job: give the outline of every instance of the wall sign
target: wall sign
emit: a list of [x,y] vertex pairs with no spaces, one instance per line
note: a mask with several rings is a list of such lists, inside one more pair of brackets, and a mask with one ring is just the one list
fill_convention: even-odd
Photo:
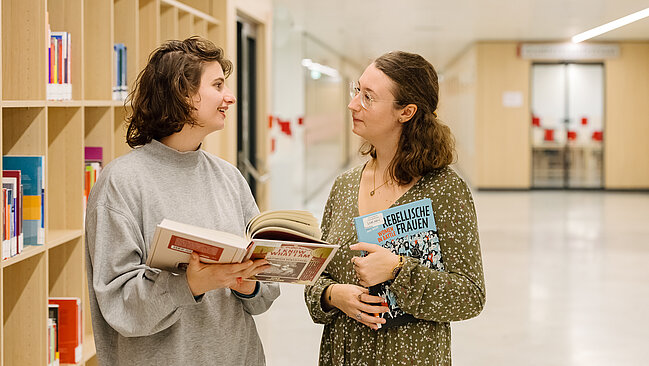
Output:
[[519,91],[504,91],[502,97],[502,105],[507,108],[515,108],[522,107],[523,103],[523,93]]
[[518,54],[522,59],[545,60],[599,60],[619,57],[619,45],[615,44],[605,44],[583,43],[576,44],[570,43],[547,43],[543,44],[531,43],[519,44],[518,50]]

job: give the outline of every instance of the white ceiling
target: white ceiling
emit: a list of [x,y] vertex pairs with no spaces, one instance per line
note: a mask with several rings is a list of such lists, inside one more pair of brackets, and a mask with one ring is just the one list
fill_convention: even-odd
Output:
[[[364,65],[385,52],[398,49],[421,54],[440,70],[472,43],[481,40],[567,41],[576,34],[648,7],[649,0],[459,0],[449,1],[427,0],[274,0],[276,16],[275,22],[284,22],[298,30],[303,30],[360,65]],[[593,41],[636,40],[649,40],[649,17],[593,39]]]

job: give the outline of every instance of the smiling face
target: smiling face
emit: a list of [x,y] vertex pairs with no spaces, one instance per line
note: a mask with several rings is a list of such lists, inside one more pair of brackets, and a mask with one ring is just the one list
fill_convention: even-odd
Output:
[[[349,102],[348,109],[352,112],[353,124],[353,132],[366,140],[376,147],[381,141],[393,140],[398,137],[401,132],[402,125],[399,121],[402,109],[395,108],[394,97],[391,91],[394,84],[387,75],[371,64],[365,70],[359,79],[360,92]],[[366,110],[361,104],[361,98],[372,99],[371,105]]]
[[225,84],[225,78],[223,70],[220,64],[215,61],[204,63],[200,86],[193,98],[193,104],[196,109],[194,112],[194,118],[200,128],[204,129],[206,135],[210,133],[224,128],[226,115],[229,106],[235,103],[236,99],[231,91]]

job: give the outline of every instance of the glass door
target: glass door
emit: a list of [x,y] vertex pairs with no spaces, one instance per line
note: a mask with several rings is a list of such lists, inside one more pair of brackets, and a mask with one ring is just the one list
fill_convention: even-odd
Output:
[[603,139],[604,71],[602,64],[584,64],[567,63],[563,64],[533,64],[532,78],[532,188],[602,188],[603,162],[602,146]]

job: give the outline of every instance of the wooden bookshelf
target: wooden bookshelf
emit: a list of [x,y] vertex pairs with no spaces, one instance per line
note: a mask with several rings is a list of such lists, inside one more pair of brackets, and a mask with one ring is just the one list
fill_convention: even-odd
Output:
[[[127,82],[131,91],[139,72],[146,63],[151,52],[164,40],[199,35],[209,38],[225,49],[226,54],[235,64],[236,14],[246,15],[266,25],[270,24],[270,0],[259,2],[227,0],[53,0],[2,0],[0,10],[0,64],[0,145],[3,155],[43,155],[45,159],[45,246],[26,246],[22,254],[0,262],[0,366],[21,365],[46,365],[47,333],[47,299],[51,296],[71,296],[82,298],[84,325],[82,366],[97,365],[88,298],[85,265],[83,195],[83,146],[99,146],[103,148],[104,164],[131,150],[125,142],[125,118],[130,107],[123,102],[112,100],[112,85],[115,78],[113,44],[124,43],[127,48]],[[71,36],[71,70],[72,100],[54,101],[46,99],[48,39],[46,20],[52,31],[68,31]],[[235,164],[236,147],[230,140],[235,133],[231,130],[209,138],[204,147]],[[234,74],[228,85],[236,92]],[[236,126],[235,116],[230,119],[229,126]],[[265,12],[260,16],[260,2]]]

